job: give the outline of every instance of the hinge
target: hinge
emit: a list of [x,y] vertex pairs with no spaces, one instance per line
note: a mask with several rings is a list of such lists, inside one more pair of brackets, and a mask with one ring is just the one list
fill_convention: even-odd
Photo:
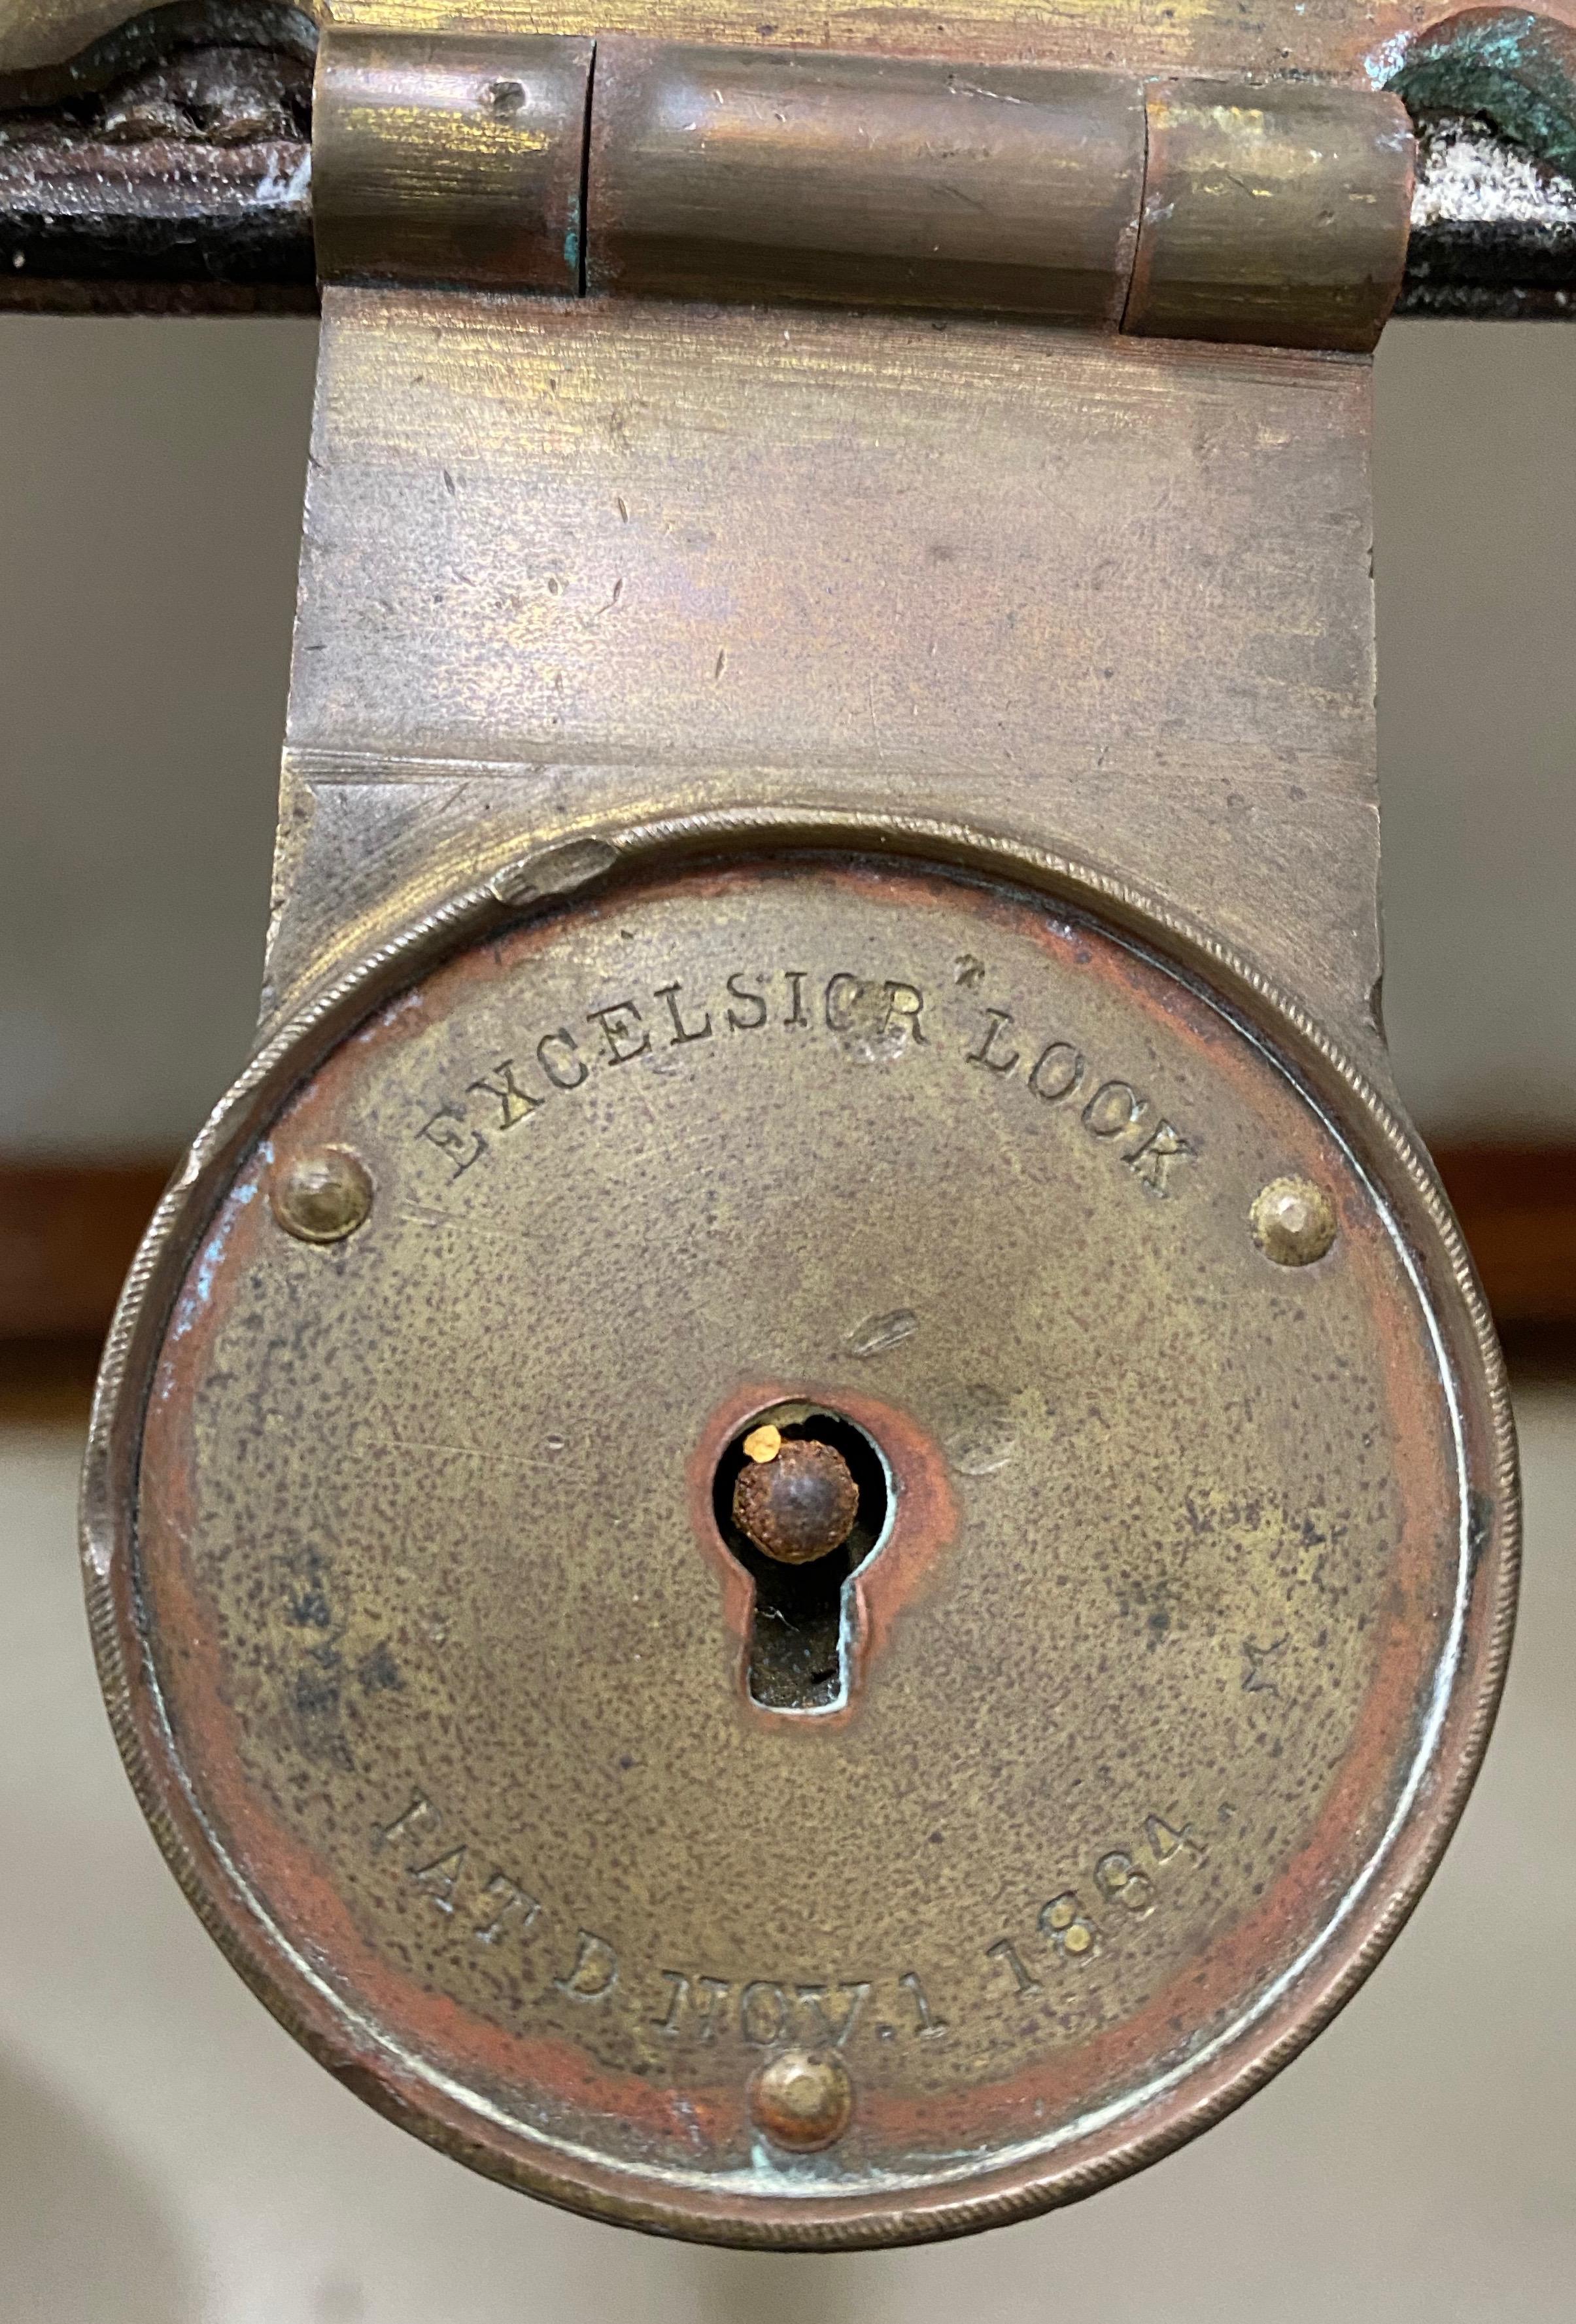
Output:
[[1395,96],[1308,81],[1257,85],[810,51],[689,46],[636,39],[411,34],[335,28],[320,43],[315,115],[316,234],[323,279],[751,302],[796,301],[1014,316],[1109,332],[1359,352],[1373,347],[1402,284],[1415,150],[1405,108]]

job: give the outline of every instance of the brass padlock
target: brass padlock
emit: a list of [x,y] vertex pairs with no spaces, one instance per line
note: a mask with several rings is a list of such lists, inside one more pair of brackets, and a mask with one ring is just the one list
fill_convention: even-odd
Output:
[[325,320],[263,1027],[254,1060],[199,1137],[139,1257],[107,1352],[84,1499],[88,1591],[106,1692],[141,1801],[197,1910],[270,2008],[332,2070],[398,2121],[494,2177],[608,2218],[717,2240],[822,2247],[954,2234],[1089,2192],[1218,2118],[1300,2049],[1373,1966],[1437,1862],[1487,1739],[1512,1620],[1515,1446],[1493,1335],[1446,1203],[1394,1099],[1378,1020],[1367,358],[1401,273],[1411,156],[1404,115],[1362,80],[1366,10],[1206,12],[1183,33],[1116,1],[1056,22],[989,10],[955,33],[901,11],[756,28],[737,10],[626,9],[635,41],[573,9],[429,36],[395,0],[323,39],[315,130]]

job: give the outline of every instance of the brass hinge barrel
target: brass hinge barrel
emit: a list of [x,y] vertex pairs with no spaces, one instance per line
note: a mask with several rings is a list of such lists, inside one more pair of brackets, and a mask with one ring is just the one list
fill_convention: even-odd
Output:
[[1142,225],[1123,327],[1139,334],[1363,350],[1375,345],[1400,290],[1408,235],[1415,147],[1408,116],[1398,97],[1305,83],[1269,88],[1186,81],[1151,85],[1147,88],[1147,153]]
[[329,28],[319,48],[314,138],[318,263],[325,281],[455,283],[496,289],[946,309],[1140,334],[1366,352],[1375,344],[1403,280],[1411,193],[1414,140],[1398,98],[1325,84],[1148,83],[1118,74],[796,51],[706,48],[626,38],[418,35]]
[[920,60],[790,51],[714,51],[615,38],[599,43],[588,182],[588,287],[649,295],[800,300],[1010,313],[1099,328],[1119,327],[1134,259],[1144,181],[1145,118],[1139,83],[1096,71],[970,68]]
[[313,126],[314,214],[318,270],[324,281],[399,281],[574,293],[582,286],[584,154],[594,43],[569,36],[415,35],[348,27],[325,32],[319,43]]

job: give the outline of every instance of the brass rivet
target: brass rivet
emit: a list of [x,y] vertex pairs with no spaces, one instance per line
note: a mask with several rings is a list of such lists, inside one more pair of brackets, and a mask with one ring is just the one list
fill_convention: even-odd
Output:
[[765,1459],[753,1454],[739,1473],[733,1494],[733,1520],[756,1548],[780,1563],[798,1565],[826,1555],[845,1543],[859,1514],[859,1490],[846,1462],[834,1445],[812,1439],[781,1439],[776,1453]]
[[1256,1197],[1250,1213],[1251,1231],[1261,1250],[1275,1264],[1303,1267],[1323,1258],[1332,1246],[1337,1233],[1337,1218],[1332,1204],[1323,1189],[1306,1179],[1286,1177],[1268,1182]]
[[275,1171],[270,1188],[271,1205],[277,1222],[292,1236],[309,1242],[330,1243],[349,1236],[365,1222],[372,1207],[373,1190],[371,1176],[358,1157],[343,1148],[328,1147],[298,1153]]
[[853,2088],[845,2064],[836,2055],[788,2049],[767,2062],[753,2079],[750,2091],[751,2110],[757,2126],[774,2144],[794,2152],[813,2152],[832,2144],[846,2129],[853,2111]]

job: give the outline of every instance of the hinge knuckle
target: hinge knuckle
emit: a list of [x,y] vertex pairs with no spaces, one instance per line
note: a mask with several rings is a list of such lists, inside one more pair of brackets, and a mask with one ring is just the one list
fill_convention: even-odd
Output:
[[1329,84],[1153,81],[1111,73],[786,50],[705,47],[638,39],[416,34],[331,27],[320,44],[314,139],[317,235],[323,278],[760,302],[788,300],[1014,316],[1098,330],[1362,352],[1374,346],[1403,280],[1412,184],[1413,139],[1399,99]]
[[325,281],[403,280],[574,294],[581,284],[584,147],[594,43],[570,36],[420,35],[342,27],[325,32],[319,44],[314,106],[314,212],[319,272]]
[[1139,334],[1365,351],[1374,345],[1396,298],[1404,272],[1411,202],[1414,143],[1405,106],[1393,96],[1305,83],[1261,89],[1237,84],[1173,81],[1147,88],[1147,159],[1142,224],[1124,328]]
[[588,283],[594,289],[703,298],[788,299],[1018,313],[1055,322],[1112,329],[1120,323],[1137,238],[1144,166],[1144,101],[1137,81],[1093,71],[969,68],[924,60],[679,47],[623,39],[600,43],[590,152]]

